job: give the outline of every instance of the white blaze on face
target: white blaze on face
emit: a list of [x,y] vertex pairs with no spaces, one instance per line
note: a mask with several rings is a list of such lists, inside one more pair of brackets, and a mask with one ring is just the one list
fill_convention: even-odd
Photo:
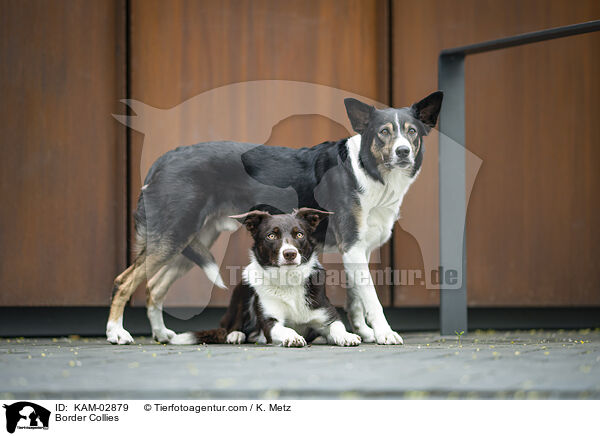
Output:
[[[301,262],[301,256],[296,247],[287,242],[283,242],[278,255],[278,266],[294,264],[295,265],[299,265]],[[291,262],[287,260],[284,256],[284,252],[289,252],[291,251],[295,252],[295,258]]]
[[392,162],[394,164],[398,163],[399,159],[397,155],[397,149],[401,147],[408,147],[409,151],[408,159],[410,160],[411,164],[414,163],[414,152],[411,144],[407,138],[403,135],[399,121],[398,114],[395,114],[395,119],[394,121],[395,127],[398,133],[391,150]]

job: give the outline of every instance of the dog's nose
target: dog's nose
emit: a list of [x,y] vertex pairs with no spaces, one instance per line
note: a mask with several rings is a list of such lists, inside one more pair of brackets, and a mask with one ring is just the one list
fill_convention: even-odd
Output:
[[407,146],[401,146],[396,149],[396,155],[401,159],[407,159],[410,153],[410,148]]
[[283,251],[283,256],[286,261],[291,261],[295,259],[297,255],[297,251],[296,250],[288,249]]

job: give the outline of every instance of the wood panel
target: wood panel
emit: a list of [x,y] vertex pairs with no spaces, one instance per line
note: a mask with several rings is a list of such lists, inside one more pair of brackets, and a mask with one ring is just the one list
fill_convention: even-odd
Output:
[[113,278],[125,265],[126,220],[125,193],[125,129],[110,116],[118,109],[118,99],[125,96],[124,54],[124,3],[116,1],[92,2],[64,1],[53,3],[34,1],[1,1],[0,6],[0,91],[2,102],[0,113],[0,196],[4,205],[0,208],[1,281],[0,306],[46,306],[105,305],[109,304]]
[[[347,135],[347,129],[337,121],[305,113],[289,116],[256,135],[254,131],[257,116],[267,119],[282,101],[293,97],[284,86],[272,101],[251,101],[250,91],[246,89],[223,98],[211,97],[207,92],[222,96],[220,87],[246,81],[267,80],[297,81],[337,88],[386,103],[388,95],[387,1],[221,1],[181,1],[169,2],[132,0],[131,8],[131,97],[141,102],[133,110],[156,115],[158,122],[145,124],[153,133],[134,133],[131,154],[131,201],[135,204],[146,165],[152,160],[143,156],[156,156],[177,146],[212,139],[252,140],[258,136],[259,142],[295,147],[315,144]],[[217,290],[212,294],[212,287],[197,267],[175,284],[165,303],[170,306],[202,306],[211,299],[213,305],[227,305],[230,293]],[[212,250],[225,266],[233,267],[246,265],[249,239],[241,230],[229,238],[222,235]],[[309,90],[315,109],[333,107],[343,110],[342,96],[334,101],[314,90]],[[345,293],[339,288],[330,288],[329,294],[338,305],[344,301]],[[134,298],[136,304],[144,304],[144,293],[140,288]],[[207,124],[201,113],[212,111],[204,117],[214,117],[215,111],[222,115]],[[383,302],[389,302],[389,291],[385,286],[380,289]],[[389,249],[383,249],[383,263],[389,262]],[[207,109],[204,97],[215,106]],[[222,267],[222,275],[229,277],[228,269]],[[229,130],[220,130],[226,122]],[[155,149],[148,152],[150,143]]]
[[[467,239],[468,243],[470,305],[475,306],[559,306],[600,305],[600,232],[597,225],[600,220],[600,135],[594,124],[600,117],[600,110],[596,102],[600,99],[600,57],[590,55],[600,53],[600,34],[575,37],[472,58],[467,70],[469,115],[469,122],[486,127],[467,136],[470,149],[484,160],[480,177],[474,187],[470,204]],[[484,110],[493,101],[494,114]],[[488,84],[503,83],[503,91]]]
[[[599,114],[595,102],[600,97],[597,79],[600,35],[588,35],[470,57],[466,66],[466,99],[467,149],[483,159],[468,205],[467,225],[468,299],[470,306],[523,306],[600,305],[599,234],[594,225],[600,217],[597,198],[600,191],[600,180],[597,174],[599,137],[592,124]],[[393,5],[393,104],[407,104],[437,87],[437,58],[441,49],[532,31],[600,18],[600,3],[593,1],[540,0],[510,1],[419,1],[394,0]],[[428,221],[429,237],[419,238],[420,246],[412,235],[398,231],[394,243],[396,267],[421,264],[421,252],[435,252],[439,240],[438,221],[437,141],[432,141],[428,147],[425,167],[420,179],[410,191],[403,207],[404,215],[413,213]],[[438,305],[438,293],[415,286],[403,288],[396,295],[396,305]]]

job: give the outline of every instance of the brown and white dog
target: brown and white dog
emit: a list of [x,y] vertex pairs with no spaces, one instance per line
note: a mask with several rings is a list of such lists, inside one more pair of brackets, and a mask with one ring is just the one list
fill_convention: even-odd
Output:
[[243,279],[234,290],[228,309],[221,322],[221,330],[182,333],[173,337],[170,344],[189,344],[219,342],[235,343],[252,342],[280,344],[287,347],[302,347],[321,335],[330,344],[342,346],[360,345],[361,338],[357,335],[346,331],[337,311],[326,296],[325,287],[325,271],[318,261],[313,234],[319,222],[330,213],[308,208],[303,208],[292,214],[271,215],[263,211],[254,211],[231,218],[241,219],[255,240],[250,254],[251,262],[244,270]]

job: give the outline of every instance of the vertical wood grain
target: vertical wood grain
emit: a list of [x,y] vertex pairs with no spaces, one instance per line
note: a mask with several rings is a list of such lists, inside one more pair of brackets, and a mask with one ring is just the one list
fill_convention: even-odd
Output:
[[[469,306],[543,306],[600,304],[599,279],[599,237],[594,225],[600,218],[597,199],[600,191],[600,181],[597,175],[599,137],[592,124],[597,117],[599,35],[587,35],[469,57],[466,66],[466,100],[467,148],[484,160],[474,185],[467,212],[467,278]],[[540,0],[510,1],[419,1],[394,0],[393,5],[393,104],[405,105],[437,88],[437,59],[441,49],[600,18],[600,3],[593,1]],[[439,241],[438,229],[437,144],[435,140],[429,144],[422,174],[409,193],[403,206],[403,215],[416,210],[432,231],[419,245],[409,233],[397,230],[394,244],[396,268],[421,266],[421,249],[434,250]],[[397,289],[395,305],[438,305],[438,294],[419,286]]]
[[118,100],[124,97],[123,63],[124,59],[124,1],[89,2],[69,1],[54,2],[26,1],[1,1],[0,7],[0,93],[2,102],[0,112],[0,196],[3,202],[0,212],[1,281],[0,306],[43,306],[108,305],[114,277],[125,266],[126,226],[125,185],[125,129],[110,116],[119,109]]

